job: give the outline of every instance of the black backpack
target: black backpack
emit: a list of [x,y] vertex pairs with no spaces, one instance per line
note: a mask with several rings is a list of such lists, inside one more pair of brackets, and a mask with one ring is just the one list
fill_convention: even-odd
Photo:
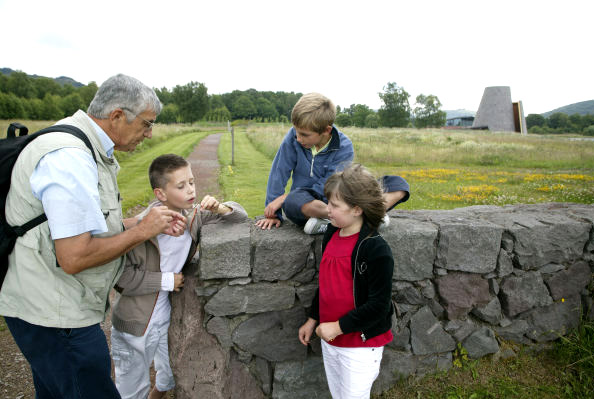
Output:
[[[2,286],[8,267],[8,256],[12,252],[17,238],[24,235],[27,231],[33,228],[47,220],[45,213],[40,215],[21,226],[11,226],[7,223],[5,213],[6,200],[10,187],[12,170],[19,155],[26,145],[41,135],[52,132],[63,132],[71,134],[83,141],[87,147],[91,152],[93,159],[97,162],[95,154],[91,144],[88,138],[79,128],[69,125],[55,125],[41,130],[30,135],[27,135],[28,129],[23,125],[19,123],[12,123],[7,130],[7,135],[6,139],[0,139],[0,287]],[[17,137],[15,133],[18,129],[20,135]]]

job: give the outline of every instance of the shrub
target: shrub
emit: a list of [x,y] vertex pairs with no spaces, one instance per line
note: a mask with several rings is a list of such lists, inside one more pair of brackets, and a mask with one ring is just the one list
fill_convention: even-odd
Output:
[[594,136],[594,125],[591,125],[587,127],[583,130],[583,135],[590,136]]

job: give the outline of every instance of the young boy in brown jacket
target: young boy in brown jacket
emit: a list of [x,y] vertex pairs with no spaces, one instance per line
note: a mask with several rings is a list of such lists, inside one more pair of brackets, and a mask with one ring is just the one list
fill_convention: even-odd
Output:
[[[154,206],[162,206],[178,211],[186,216],[188,223],[183,235],[176,237],[161,234],[136,247],[127,254],[125,269],[115,288],[122,294],[114,307],[111,333],[112,355],[115,367],[116,385],[123,399],[134,398],[162,398],[175,384],[169,362],[167,338],[170,321],[169,291],[179,291],[183,285],[182,268],[193,258],[197,248],[201,226],[222,221],[241,222],[247,220],[247,214],[239,204],[232,202],[221,203],[211,196],[205,196],[198,207],[194,204],[195,196],[194,180],[189,163],[183,158],[174,154],[167,154],[158,157],[152,162],[149,171],[150,182],[157,200],[141,214],[140,218]],[[156,373],[156,384],[150,392],[149,367],[154,359]]]

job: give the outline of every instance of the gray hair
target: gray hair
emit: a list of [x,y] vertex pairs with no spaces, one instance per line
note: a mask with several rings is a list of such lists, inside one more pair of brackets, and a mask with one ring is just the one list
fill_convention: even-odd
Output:
[[153,111],[158,115],[161,111],[162,105],[154,90],[133,77],[121,74],[119,74],[109,78],[100,86],[87,111],[89,115],[93,116],[99,119],[107,119],[112,111],[118,108],[125,110],[127,120],[129,121],[139,114],[147,110]]

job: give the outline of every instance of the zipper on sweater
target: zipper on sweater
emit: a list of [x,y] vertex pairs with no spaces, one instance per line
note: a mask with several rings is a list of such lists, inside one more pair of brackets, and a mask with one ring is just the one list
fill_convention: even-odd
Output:
[[310,172],[310,177],[313,177],[313,171],[314,163],[315,155],[312,154],[312,158]]

